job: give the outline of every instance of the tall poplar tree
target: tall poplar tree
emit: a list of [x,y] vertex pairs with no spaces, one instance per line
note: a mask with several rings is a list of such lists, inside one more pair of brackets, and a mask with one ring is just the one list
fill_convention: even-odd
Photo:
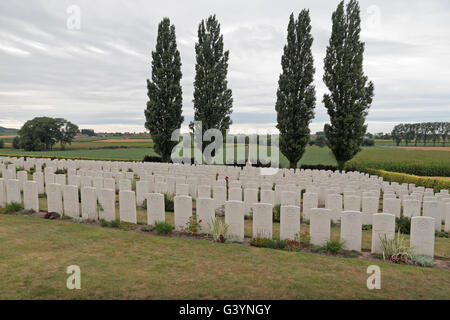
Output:
[[311,34],[311,27],[310,23],[309,10],[302,10],[299,15],[296,22],[292,13],[290,17],[288,27],[287,44],[285,45],[281,63],[282,69],[278,83],[277,100],[275,108],[277,112],[277,127],[280,132],[280,150],[286,156],[290,163],[290,168],[295,168],[304,153],[310,134],[309,125],[314,116],[315,99],[315,88],[313,84],[313,80],[315,69],[313,65],[313,59],[311,48],[313,41]]
[[324,95],[323,102],[330,117],[331,124],[326,124],[324,130],[329,145],[338,163],[338,168],[343,169],[345,162],[351,159],[359,152],[367,127],[365,120],[373,98],[374,90],[373,82],[369,82],[363,71],[363,63],[364,43],[360,41],[360,9],[357,1],[351,0],[344,11],[344,0],[340,3],[332,16],[333,23],[331,36],[324,61],[324,73],[323,80],[331,93]]
[[165,18],[159,23],[157,41],[155,51],[152,52],[152,74],[151,81],[147,79],[148,97],[149,99],[145,113],[146,120],[145,127],[149,130],[154,143],[154,150],[161,155],[163,161],[169,162],[172,150],[177,142],[171,141],[172,132],[180,127],[185,118],[182,115],[182,89],[180,83],[182,77],[180,52],[177,49],[175,30],[174,25],[171,25],[169,18]]
[[[202,122],[202,135],[208,129],[219,129],[223,135],[232,123],[230,116],[232,112],[232,91],[228,88],[227,75],[229,51],[224,51],[223,36],[220,32],[220,25],[217,20],[215,15],[211,15],[206,21],[202,20],[198,28],[198,41],[195,46],[196,58],[194,89],[194,120]],[[190,126],[193,130],[195,125],[191,122]]]

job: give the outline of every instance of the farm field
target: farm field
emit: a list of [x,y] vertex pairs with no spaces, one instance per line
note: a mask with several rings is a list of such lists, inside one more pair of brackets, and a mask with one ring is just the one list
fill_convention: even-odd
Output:
[[[382,272],[382,290],[366,290],[367,267],[375,262],[351,258],[339,258],[316,254],[266,249],[230,244],[220,244],[207,241],[164,237],[60,221],[55,221],[19,216],[0,215],[0,242],[4,244],[0,261],[0,274],[8,276],[0,277],[0,299],[207,299],[450,299],[449,293],[450,279],[448,270],[399,265],[376,261]],[[66,267],[75,264],[81,267],[81,290],[66,290]]]

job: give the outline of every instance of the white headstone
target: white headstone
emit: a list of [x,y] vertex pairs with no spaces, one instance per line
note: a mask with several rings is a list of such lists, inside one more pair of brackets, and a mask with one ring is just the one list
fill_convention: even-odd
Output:
[[383,201],[383,213],[388,213],[393,214],[398,218],[400,217],[401,209],[401,200],[396,198],[384,198]]
[[286,205],[291,205],[293,206],[298,205],[296,202],[296,193],[292,191],[284,191],[282,192],[281,193],[281,203],[282,207],[283,205],[288,206]]
[[410,234],[411,232],[410,241],[410,246],[413,254],[418,255],[427,255],[433,257],[434,255],[435,227],[434,218],[422,216],[416,216],[411,219],[411,227]]
[[19,180],[15,179],[10,179],[6,180],[6,203],[10,203],[14,202],[18,203],[22,203],[19,185]]
[[200,233],[210,233],[210,228],[209,224],[213,225],[215,218],[215,213],[214,200],[210,198],[197,198],[196,203],[196,210],[197,220],[199,223],[201,227]]
[[318,206],[318,193],[310,193],[306,192],[303,196],[303,217],[304,219],[309,220],[313,208],[317,208]]
[[189,196],[175,196],[174,199],[174,210],[175,230],[178,231],[182,231],[186,229],[188,223],[190,218],[192,215],[192,198]]
[[344,198],[344,211],[360,211],[361,209],[361,197],[358,195],[345,195]]
[[256,189],[250,189],[246,188],[245,190],[244,188],[244,208],[245,212],[244,212],[246,216],[249,216],[253,210],[254,205],[257,203],[258,203],[258,190]]
[[273,207],[271,204],[261,203],[254,203],[253,224],[253,238],[267,238],[272,239],[273,211]]
[[148,193],[148,182],[144,180],[139,180],[141,181],[136,181],[136,203],[138,206],[142,206],[146,197]]
[[442,222],[441,211],[439,207],[439,202],[437,201],[424,201],[423,204],[423,216],[431,217],[435,219],[434,221],[435,223],[435,230],[441,231],[441,226]]
[[7,201],[6,195],[6,191],[5,180],[2,178],[0,178],[0,207],[4,207]]
[[404,200],[403,203],[403,216],[406,217],[410,218],[416,216],[420,216],[421,204],[419,200]]
[[59,214],[62,215],[63,211],[62,195],[61,186],[61,185],[55,183],[52,183],[48,184],[46,189],[47,197],[47,208],[48,212],[54,212]]
[[371,253],[382,253],[381,239],[384,239],[384,237],[389,240],[394,238],[395,234],[395,215],[386,213],[377,213],[372,216],[373,220],[372,235],[372,242]]
[[352,250],[356,251],[361,252],[362,232],[362,215],[360,211],[343,211],[341,219],[341,239],[344,243],[344,249],[348,250]]
[[155,225],[156,222],[165,222],[165,208],[164,195],[159,193],[151,193],[147,195],[147,224],[150,225]]
[[331,210],[331,213],[330,218],[331,218],[333,222],[337,222],[340,220],[342,211],[342,195],[338,194],[329,194],[326,199],[326,208]]
[[310,244],[317,246],[323,246],[330,238],[330,234],[331,230],[330,221],[331,210],[322,208],[312,208],[310,215]]
[[98,199],[100,207],[99,212],[99,219],[103,219],[106,221],[112,221],[116,219],[116,211],[115,200],[116,198],[115,189],[102,188],[98,193]]
[[80,214],[80,205],[79,198],[78,187],[74,185],[63,185],[62,188],[63,199],[64,215],[73,218],[79,218]]
[[231,201],[242,201],[242,190],[239,186],[239,188],[230,188],[228,194],[228,200]]
[[186,184],[177,183],[176,186],[176,195],[182,195],[189,196],[189,186],[190,185]]
[[97,200],[96,189],[92,187],[82,187],[81,190],[81,202],[82,214],[82,218],[86,220],[98,220],[97,207]]
[[296,206],[292,206],[288,205],[289,206],[280,206],[280,239],[283,240],[289,239],[294,241],[296,236],[300,231],[300,207]]
[[369,225],[373,223],[372,218],[373,214],[374,214],[378,213],[379,203],[379,201],[377,197],[363,197],[362,200],[362,223],[365,225]]
[[244,241],[244,203],[241,201],[236,201],[232,200],[225,203],[225,222],[229,227],[228,232],[235,240],[240,241]]
[[219,186],[217,185],[213,187],[213,196],[215,204],[215,208],[217,208],[225,204],[226,200],[226,187],[224,186]]
[[263,203],[268,203],[274,205],[275,203],[275,194],[273,190],[272,189],[268,189],[266,190],[261,190],[261,195],[260,202]]
[[131,180],[127,179],[120,179],[119,182],[119,190],[122,191],[131,191]]
[[44,185],[44,177],[42,172],[34,172],[33,175],[33,180],[36,181],[37,184],[38,194],[42,194],[45,192]]
[[24,186],[23,196],[24,198],[24,209],[27,210],[34,210],[35,212],[39,212],[39,205],[38,198],[37,183],[34,181],[25,181]]
[[136,205],[135,193],[134,191],[126,190],[120,190],[119,195],[119,204],[120,220],[126,222],[133,223],[137,224]]

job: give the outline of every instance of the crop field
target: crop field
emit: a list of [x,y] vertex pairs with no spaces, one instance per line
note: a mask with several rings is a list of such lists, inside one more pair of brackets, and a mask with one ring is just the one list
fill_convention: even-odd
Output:
[[436,150],[419,150],[403,148],[389,147],[366,147],[350,161],[345,166],[352,167],[360,170],[366,168],[380,169],[388,171],[399,172],[423,176],[450,177],[450,151]]

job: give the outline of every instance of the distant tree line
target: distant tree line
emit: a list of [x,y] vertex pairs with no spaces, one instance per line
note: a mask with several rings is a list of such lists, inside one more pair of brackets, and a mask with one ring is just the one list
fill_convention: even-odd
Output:
[[74,138],[79,131],[78,126],[62,118],[38,117],[26,122],[18,132],[18,136],[15,137],[11,146],[16,149],[23,149],[26,151],[44,151],[51,150],[56,143],[60,143],[61,149],[65,149],[66,145],[71,143]]
[[399,124],[394,127],[391,133],[391,137],[398,147],[402,141],[407,145],[413,142],[415,146],[419,142],[423,142],[425,146],[430,140],[434,146],[437,142],[441,142],[444,146],[448,138],[450,127],[450,122],[422,122],[424,123],[403,124]]

